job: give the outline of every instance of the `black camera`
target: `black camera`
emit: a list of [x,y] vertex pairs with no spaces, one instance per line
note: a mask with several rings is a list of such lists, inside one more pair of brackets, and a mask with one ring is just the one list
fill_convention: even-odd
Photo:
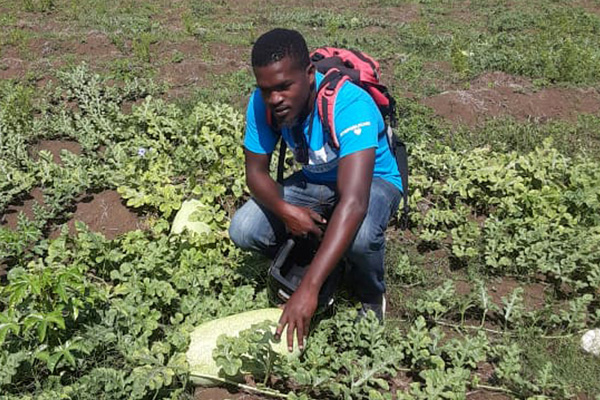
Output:
[[[275,304],[282,304],[286,302],[298,287],[319,247],[320,243],[318,239],[311,234],[304,238],[289,238],[279,249],[269,269],[268,288],[269,300]],[[330,274],[324,283],[318,295],[318,305],[316,314],[320,314],[328,309],[333,305],[335,292],[341,280],[343,272],[343,262],[340,262]]]

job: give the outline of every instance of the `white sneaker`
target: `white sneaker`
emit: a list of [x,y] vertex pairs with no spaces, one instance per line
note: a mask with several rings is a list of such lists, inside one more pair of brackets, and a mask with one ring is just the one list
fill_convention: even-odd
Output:
[[386,311],[386,299],[384,294],[382,297],[381,303],[362,303],[361,308],[358,315],[359,319],[365,318],[369,310],[373,311],[380,322],[383,323]]

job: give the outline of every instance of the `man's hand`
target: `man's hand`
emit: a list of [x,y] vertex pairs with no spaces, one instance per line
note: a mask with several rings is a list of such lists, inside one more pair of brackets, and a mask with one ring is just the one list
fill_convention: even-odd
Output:
[[294,332],[296,330],[299,349],[303,351],[304,345],[304,338],[308,335],[311,319],[317,307],[318,301],[318,292],[305,287],[301,284],[287,302],[277,327],[275,336],[278,340],[287,324],[287,342],[289,352],[293,351],[293,338]]
[[290,204],[286,209],[285,214],[281,216],[288,231],[294,236],[305,236],[310,233],[321,239],[323,232],[316,223],[325,224],[326,220],[318,213],[308,208],[295,206]]

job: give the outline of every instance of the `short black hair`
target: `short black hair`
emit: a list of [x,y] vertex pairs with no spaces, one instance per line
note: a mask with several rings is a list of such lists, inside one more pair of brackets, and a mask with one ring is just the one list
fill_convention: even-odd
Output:
[[263,67],[279,61],[286,57],[290,57],[296,67],[303,69],[307,67],[310,63],[309,54],[306,42],[301,34],[294,30],[280,28],[276,28],[260,36],[255,43],[252,49],[251,57],[252,67]]

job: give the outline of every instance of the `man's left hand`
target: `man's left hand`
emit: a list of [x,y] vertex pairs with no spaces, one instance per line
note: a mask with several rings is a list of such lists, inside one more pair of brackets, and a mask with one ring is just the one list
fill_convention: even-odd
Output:
[[305,287],[301,284],[286,303],[276,331],[276,338],[280,338],[283,331],[287,324],[287,336],[288,350],[293,352],[293,339],[294,331],[296,331],[299,349],[303,351],[304,345],[304,338],[308,335],[311,319],[317,307],[318,301],[318,292]]

